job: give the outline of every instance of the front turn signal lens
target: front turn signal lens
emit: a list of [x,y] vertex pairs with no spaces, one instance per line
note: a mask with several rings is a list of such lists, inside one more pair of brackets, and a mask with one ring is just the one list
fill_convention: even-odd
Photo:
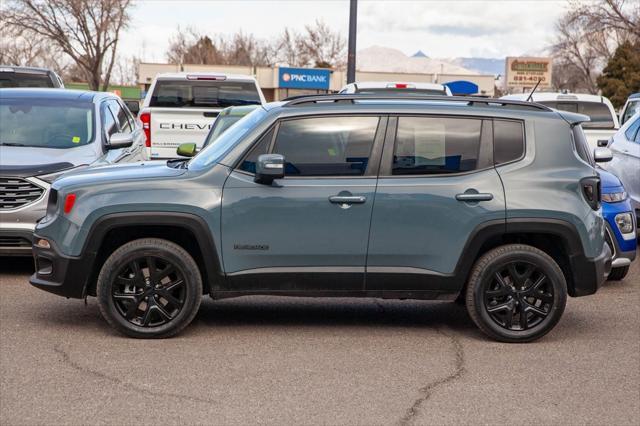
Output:
[[37,247],[46,249],[50,249],[51,247],[49,241],[45,239],[38,239],[35,244]]
[[73,193],[71,193],[66,195],[64,205],[64,213],[66,214],[70,213],[73,208],[74,205],[76,200],[76,195]]

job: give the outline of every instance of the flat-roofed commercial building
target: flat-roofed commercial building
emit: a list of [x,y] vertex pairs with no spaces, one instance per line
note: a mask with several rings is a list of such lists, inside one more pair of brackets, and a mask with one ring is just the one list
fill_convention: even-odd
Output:
[[[309,94],[338,92],[346,83],[346,71],[315,68],[265,67],[216,65],[140,63],[138,70],[138,83],[141,89],[146,92],[157,74],[164,73],[187,72],[217,72],[225,74],[242,74],[255,76],[265,96],[268,101],[280,100],[290,96]],[[356,81],[428,82],[444,84],[451,83],[451,89],[455,93],[453,83],[457,87],[464,88],[465,92],[459,94],[470,94],[493,97],[496,79],[493,75],[469,74],[447,74],[356,71]],[[474,88],[478,88],[475,93],[471,92]]]

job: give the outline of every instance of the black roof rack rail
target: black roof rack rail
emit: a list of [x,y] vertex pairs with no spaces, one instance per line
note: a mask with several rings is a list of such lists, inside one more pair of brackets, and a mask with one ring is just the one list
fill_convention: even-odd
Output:
[[283,106],[298,106],[307,104],[330,103],[355,103],[356,101],[367,100],[374,101],[379,100],[390,101],[426,101],[449,102],[456,102],[465,103],[469,106],[481,105],[490,106],[501,106],[503,107],[514,106],[544,111],[552,111],[552,109],[544,105],[531,102],[501,99],[473,97],[468,96],[412,95],[404,97],[396,95],[379,95],[357,94],[334,94],[330,95],[318,95],[302,96],[294,98],[286,102]]

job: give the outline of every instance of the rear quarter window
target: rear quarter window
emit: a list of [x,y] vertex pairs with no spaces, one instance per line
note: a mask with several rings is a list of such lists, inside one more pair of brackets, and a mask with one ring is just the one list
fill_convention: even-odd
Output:
[[494,120],[493,124],[494,130],[494,163],[497,165],[514,161],[523,158],[525,151],[524,127],[522,122],[502,120]]

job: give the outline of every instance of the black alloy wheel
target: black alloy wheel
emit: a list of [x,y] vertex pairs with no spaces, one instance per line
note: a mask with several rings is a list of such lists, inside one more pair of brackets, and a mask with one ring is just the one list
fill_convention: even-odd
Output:
[[492,320],[502,327],[508,330],[526,330],[538,325],[550,314],[554,299],[554,291],[553,286],[546,274],[533,263],[519,261],[510,261],[488,278],[484,292],[484,302],[485,308]]
[[533,341],[543,336],[553,329],[560,319],[565,309],[567,297],[567,288],[566,279],[561,268],[551,256],[539,249],[525,244],[507,244],[490,250],[479,258],[472,268],[465,292],[465,305],[472,320],[484,333],[496,340],[503,342],[520,343]]
[[120,269],[112,286],[112,297],[114,305],[119,313],[128,321],[136,326],[147,327],[155,327],[168,323],[176,317],[184,306],[185,298],[185,284],[183,275],[171,262],[164,258],[153,256],[144,256],[132,260]]
[[110,325],[122,333],[135,338],[160,338],[169,337],[178,333],[192,321],[198,312],[203,292],[202,279],[198,265],[190,254],[180,245],[163,239],[153,238],[143,238],[126,243],[114,251],[103,264],[97,280],[96,293],[101,314]]

